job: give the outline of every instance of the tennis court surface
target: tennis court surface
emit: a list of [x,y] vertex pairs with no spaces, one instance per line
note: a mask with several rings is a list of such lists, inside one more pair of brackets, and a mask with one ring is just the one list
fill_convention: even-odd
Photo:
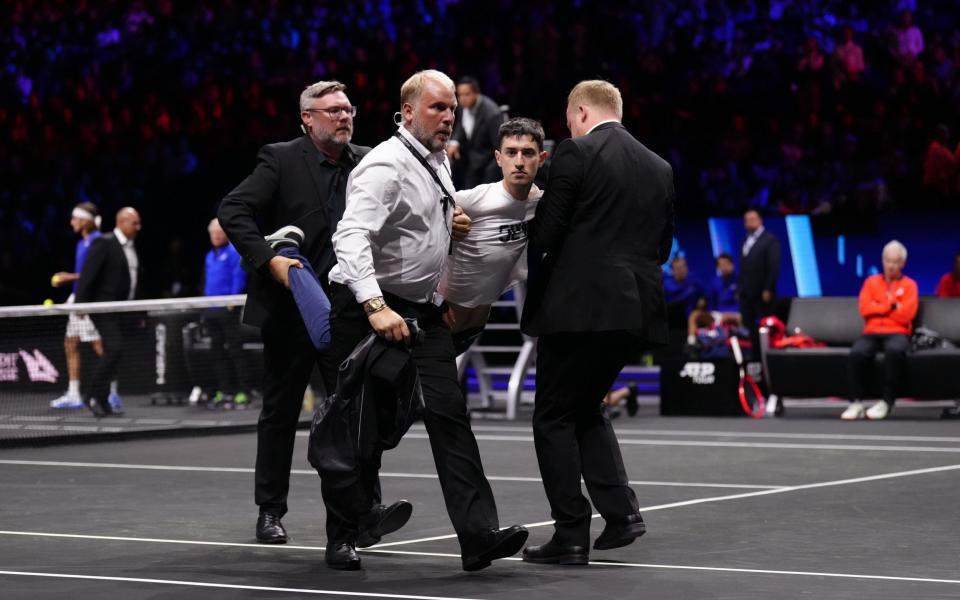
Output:
[[[255,509],[252,500],[255,435],[251,433],[0,449],[0,595],[4,598],[268,598],[277,597],[500,599],[621,598],[960,598],[960,437],[956,422],[938,420],[939,409],[902,410],[885,422],[840,423],[838,409],[798,410],[779,420],[662,418],[646,405],[638,418],[615,420],[625,460],[649,533],[627,548],[592,553],[589,567],[557,567],[526,564],[515,557],[473,574],[461,571],[458,547],[444,509],[425,431],[418,425],[384,461],[382,483],[386,503],[404,497],[415,504],[409,524],[362,554],[363,571],[338,572],[324,567],[324,517],[318,478],[306,463],[306,431],[299,434],[291,485],[290,512],[283,520],[293,539],[285,547],[254,544]],[[496,494],[502,524],[529,524],[532,544],[546,542],[551,532],[549,511],[539,477],[529,423],[474,422],[486,470]],[[602,529],[602,520],[594,519],[594,537]]]

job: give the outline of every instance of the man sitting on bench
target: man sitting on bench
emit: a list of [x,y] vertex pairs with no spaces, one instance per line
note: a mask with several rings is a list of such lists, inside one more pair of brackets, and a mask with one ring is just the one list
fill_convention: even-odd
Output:
[[[848,372],[851,403],[840,417],[845,420],[858,420],[866,417],[872,420],[885,419],[889,414],[895,401],[898,385],[902,378],[914,320],[919,303],[917,282],[902,274],[908,251],[899,241],[893,240],[885,245],[882,253],[883,273],[870,276],[865,280],[859,296],[859,310],[865,322],[864,333],[854,344],[850,352]],[[862,400],[877,352],[883,350],[883,400],[865,410]]]

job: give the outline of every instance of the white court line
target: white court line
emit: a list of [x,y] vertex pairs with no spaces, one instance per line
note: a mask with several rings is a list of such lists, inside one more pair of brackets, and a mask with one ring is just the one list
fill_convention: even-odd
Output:
[[[867,441],[894,441],[960,443],[960,437],[887,435],[810,433],[788,433],[720,430],[681,430],[614,428],[618,436],[641,436],[645,435],[660,436],[705,437],[734,437],[780,439],[862,440]],[[488,432],[513,432],[530,433],[530,428],[490,425],[471,425],[473,431]],[[414,427],[410,431],[426,431],[421,427]]]
[[[789,486],[766,490],[721,496],[708,497],[649,506],[638,508],[641,513],[702,504],[770,495],[805,490],[853,484],[918,475],[950,471],[960,470],[960,464],[889,473],[863,477]],[[379,548],[455,538],[456,534],[377,544]],[[553,520],[527,524],[523,526],[529,528],[553,525]],[[600,514],[592,514],[591,518],[599,518]]]
[[960,579],[949,579],[891,576],[843,573],[827,572],[798,571],[734,568],[676,565],[633,563],[625,563],[609,561],[592,561],[589,563],[606,566],[617,566],[652,569],[687,570],[757,574],[805,576],[859,579],[891,581],[952,584],[960,584]]
[[[647,440],[631,439],[621,437],[617,440],[622,445],[701,447],[750,448],[824,450],[864,451],[907,452],[960,453],[960,447],[912,446],[869,445],[851,444],[810,444],[788,443],[734,442],[673,440]],[[534,438],[530,435],[519,435],[515,436],[501,435],[487,435],[481,434],[474,437],[479,441],[533,442]],[[428,435],[424,433],[407,433],[403,439],[428,439]]]
[[[174,471],[199,472],[254,473],[254,469],[246,467],[215,467],[137,464],[53,461],[11,460],[0,460],[0,465],[41,466],[81,468],[95,468]],[[649,486],[748,489],[777,489],[785,486],[683,482],[657,481],[638,481],[629,481],[630,485]],[[379,477],[392,478],[439,479],[436,474],[400,473],[396,472],[380,472]],[[537,477],[499,476],[487,476],[488,481],[524,482],[541,483],[542,479]],[[291,469],[292,474],[317,476],[316,471],[307,469]]]
[[360,597],[369,597],[414,600],[471,600],[464,598],[394,594],[367,592],[356,592],[312,589],[306,588],[290,588],[218,583],[181,580],[84,575],[17,571],[0,571],[0,575],[15,576],[107,581],[117,582],[147,583],[165,585],[257,591],[335,596]]
[[[927,583],[960,584],[960,580],[951,579],[827,572],[778,570],[641,563],[632,563],[598,560],[591,560],[589,566],[698,571],[802,576]],[[286,545],[269,545],[246,543],[212,542],[181,540],[173,540],[68,534],[0,531],[0,535],[12,535],[41,537],[70,538],[182,544],[189,545],[209,545],[233,547],[238,546],[255,548],[271,551],[296,550],[301,549],[324,551],[321,547]],[[392,550],[364,549],[361,553],[450,558],[461,559],[459,554],[447,553]],[[71,577],[125,581],[152,582],[166,583],[170,580],[159,580],[67,575],[6,571],[0,571],[0,575],[28,575],[58,577]],[[248,586],[231,586],[227,584],[205,584],[198,582],[191,582],[196,585],[207,585],[221,587],[235,587],[239,589],[253,589],[269,591],[293,591],[293,588],[271,588]],[[467,599],[438,598],[423,596],[395,596],[383,595],[383,597],[441,600],[465,600]],[[319,593],[378,596],[378,594],[354,592],[327,592],[309,589],[307,593]],[[500,560],[516,562],[522,561],[517,557],[508,557]],[[173,582],[190,586],[190,582]]]

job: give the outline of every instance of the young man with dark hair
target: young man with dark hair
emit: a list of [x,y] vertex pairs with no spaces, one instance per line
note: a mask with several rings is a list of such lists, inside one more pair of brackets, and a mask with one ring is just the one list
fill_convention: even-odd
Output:
[[453,254],[447,262],[439,290],[450,306],[447,317],[453,332],[479,332],[485,324],[492,304],[509,288],[526,278],[527,223],[533,216],[538,202],[543,193],[533,182],[546,157],[543,127],[535,120],[515,117],[499,127],[499,144],[493,155],[503,175],[502,180],[454,193],[456,202],[472,220],[471,230],[464,240],[454,245]]

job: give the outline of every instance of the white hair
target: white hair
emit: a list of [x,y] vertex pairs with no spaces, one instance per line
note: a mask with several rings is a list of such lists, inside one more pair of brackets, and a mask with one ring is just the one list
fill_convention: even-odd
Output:
[[894,239],[886,244],[883,248],[882,252],[882,256],[886,256],[890,253],[896,255],[905,263],[907,259],[907,249],[902,243]]
[[216,228],[222,230],[222,227],[219,222],[217,218],[212,218],[208,225],[208,231],[211,231]]

